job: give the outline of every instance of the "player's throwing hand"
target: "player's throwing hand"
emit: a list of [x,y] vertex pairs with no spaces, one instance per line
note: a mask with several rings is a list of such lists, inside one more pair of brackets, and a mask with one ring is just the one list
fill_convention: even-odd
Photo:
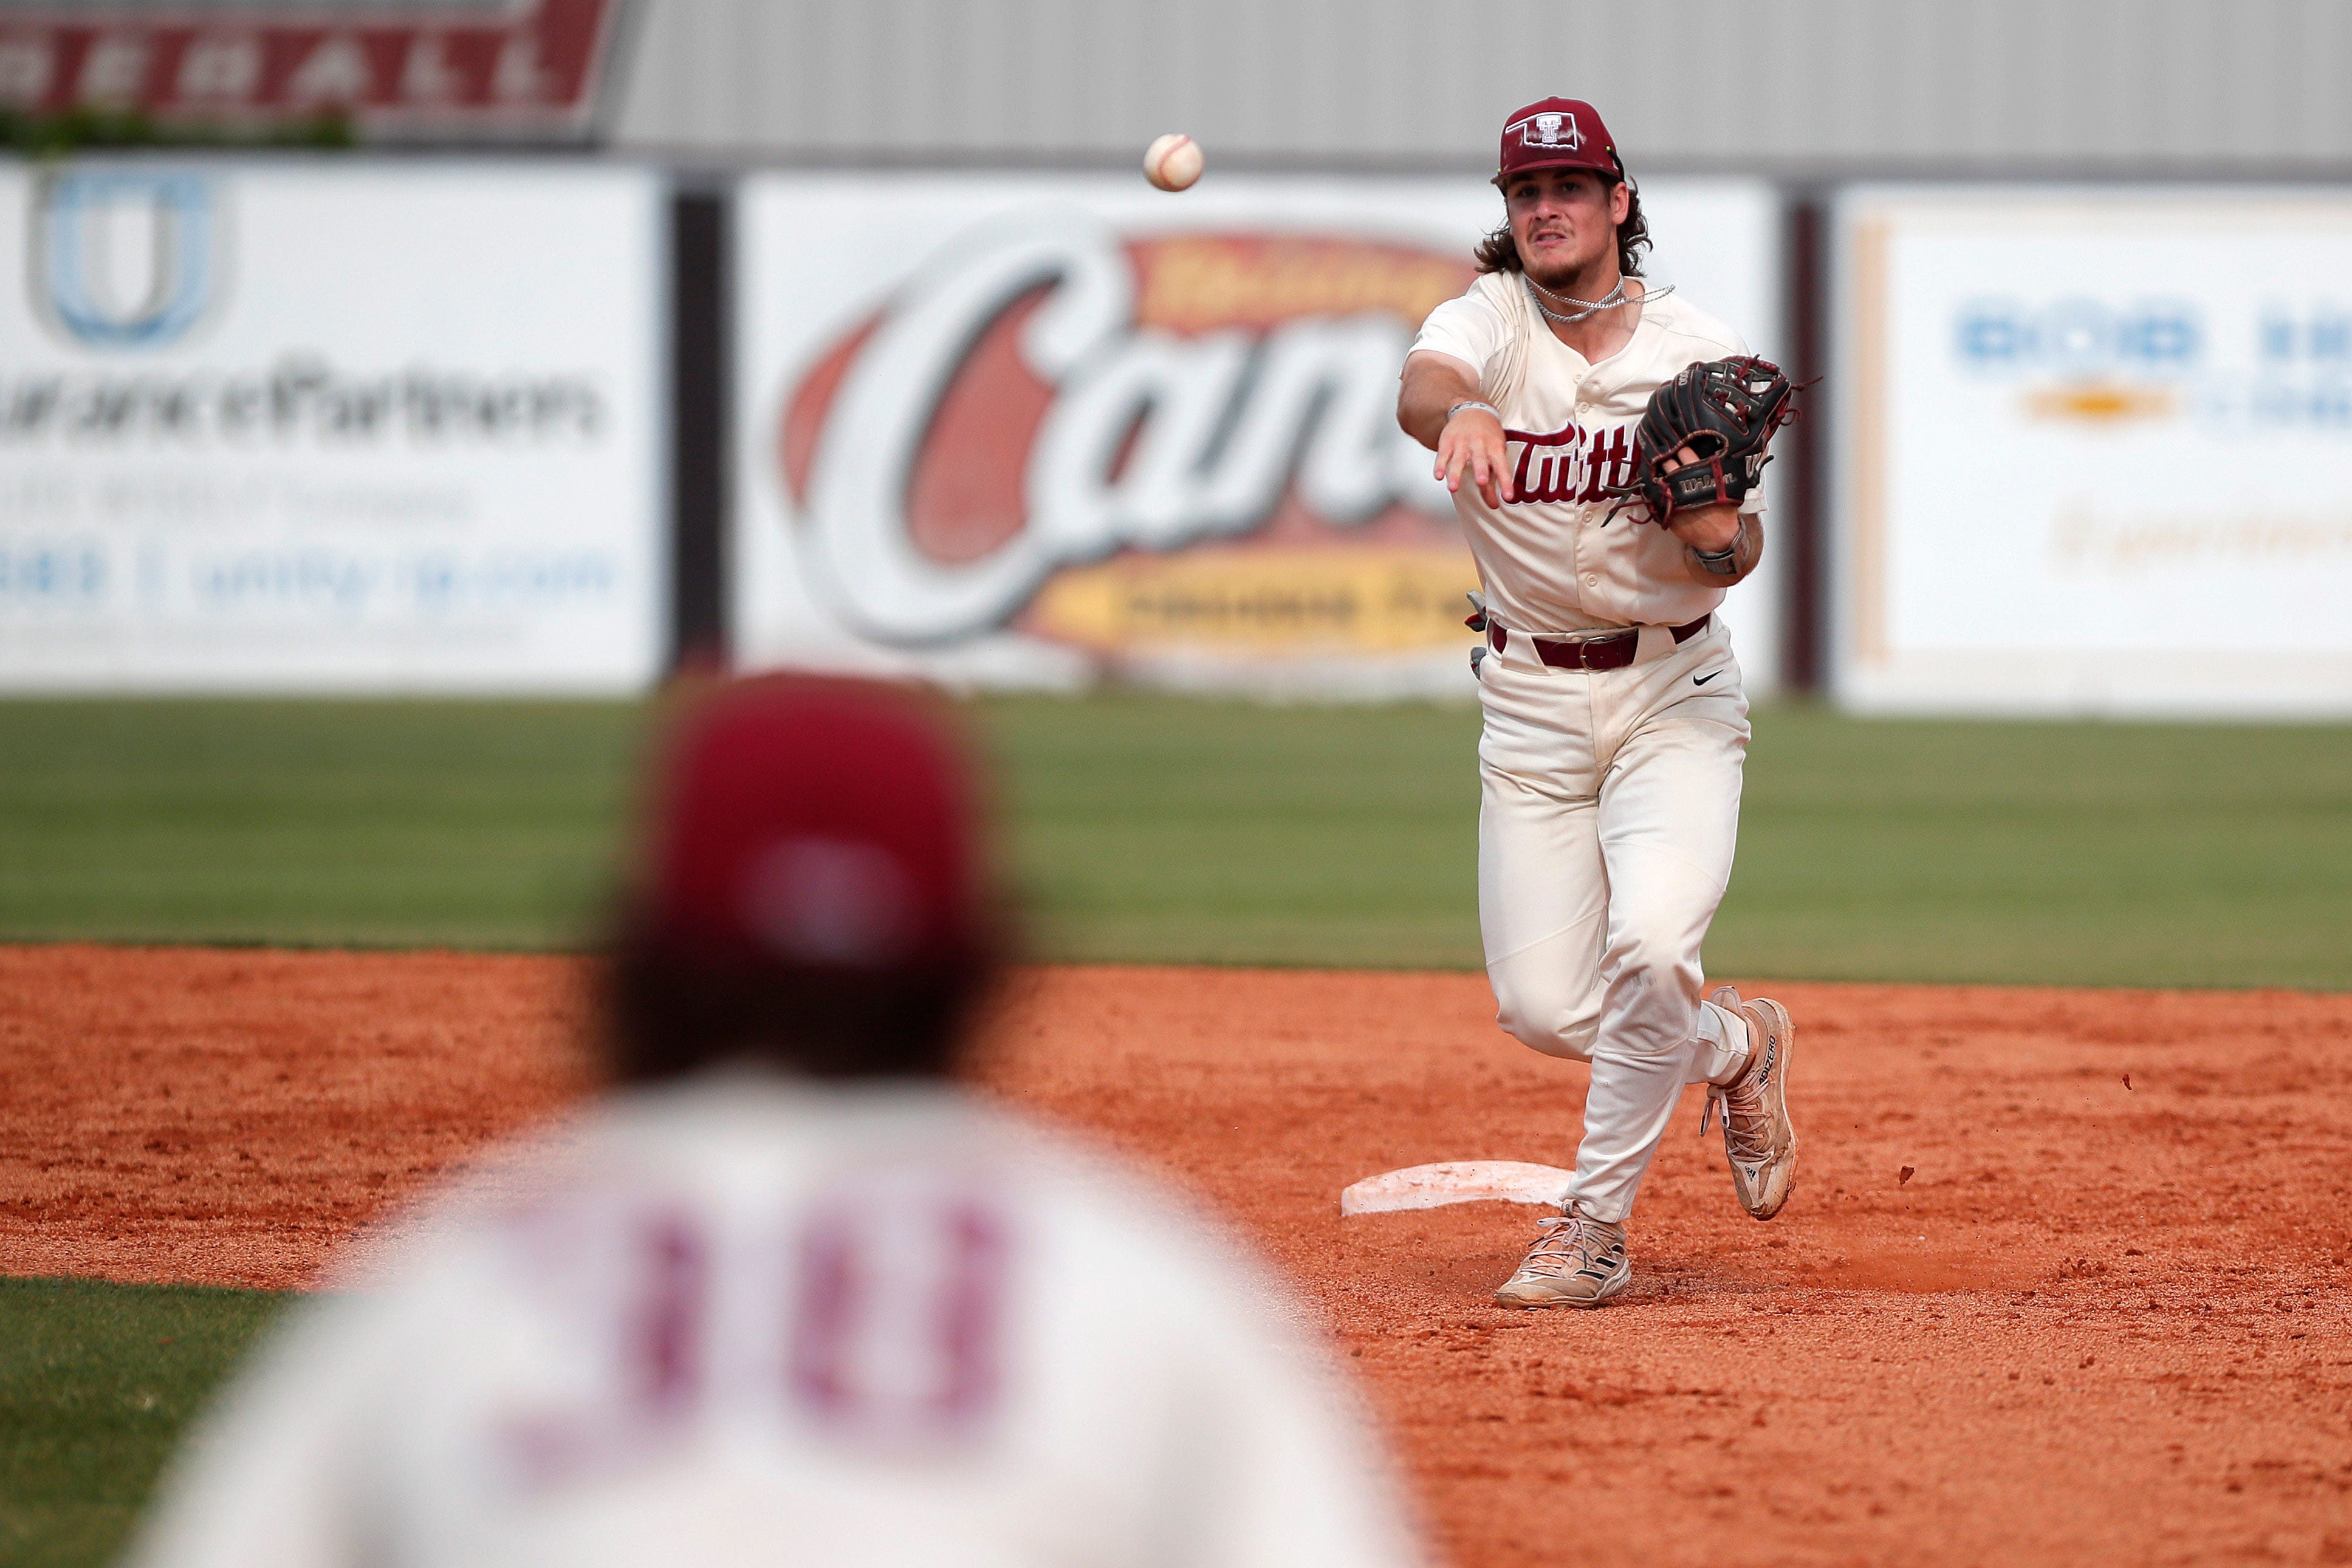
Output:
[[1465,401],[1450,410],[1437,445],[1434,476],[1444,482],[1450,491],[1458,493],[1467,481],[1490,508],[1516,500],[1508,464],[1504,431],[1499,416],[1486,403]]

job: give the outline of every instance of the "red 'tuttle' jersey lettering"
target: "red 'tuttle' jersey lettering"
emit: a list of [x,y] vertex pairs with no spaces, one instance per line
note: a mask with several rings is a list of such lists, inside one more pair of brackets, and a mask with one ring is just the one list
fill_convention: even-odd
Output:
[[1559,431],[1545,434],[1506,429],[1506,442],[1520,447],[1513,473],[1514,497],[1510,505],[1549,503],[1591,503],[1604,498],[1607,491],[1632,483],[1634,461],[1634,425],[1623,424],[1591,433],[1572,423]]

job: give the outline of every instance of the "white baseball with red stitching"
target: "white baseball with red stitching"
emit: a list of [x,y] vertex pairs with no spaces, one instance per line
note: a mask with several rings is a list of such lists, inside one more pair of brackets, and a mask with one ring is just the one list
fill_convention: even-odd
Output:
[[1143,166],[1150,182],[1161,190],[1174,192],[1187,189],[1199,179],[1205,162],[1200,147],[1187,134],[1169,133],[1157,138],[1147,151]]

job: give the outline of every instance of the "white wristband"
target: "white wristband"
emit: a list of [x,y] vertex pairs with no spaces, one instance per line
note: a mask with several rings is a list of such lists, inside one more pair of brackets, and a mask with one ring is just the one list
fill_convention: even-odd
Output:
[[1487,413],[1501,423],[1501,416],[1498,410],[1489,403],[1475,400],[1465,400],[1452,404],[1446,412],[1446,423],[1450,422],[1454,417],[1465,409],[1477,409]]

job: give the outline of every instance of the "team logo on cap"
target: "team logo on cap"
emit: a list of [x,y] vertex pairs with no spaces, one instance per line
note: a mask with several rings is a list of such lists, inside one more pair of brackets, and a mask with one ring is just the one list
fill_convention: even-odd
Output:
[[1580,150],[1584,141],[1572,113],[1548,111],[1529,117],[1518,125],[1523,146],[1573,151]]

